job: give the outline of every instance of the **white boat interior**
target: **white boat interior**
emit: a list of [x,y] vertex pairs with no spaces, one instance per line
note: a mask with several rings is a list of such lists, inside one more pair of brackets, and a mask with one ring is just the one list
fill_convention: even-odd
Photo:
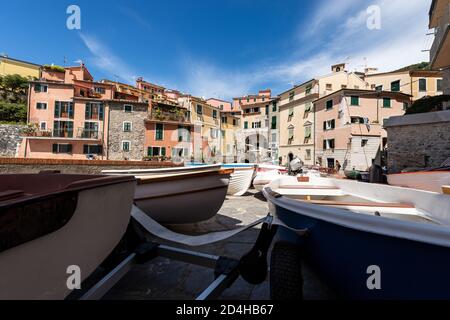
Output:
[[[283,176],[269,184],[267,187],[277,194],[308,204],[337,209],[358,213],[408,221],[435,224],[443,224],[450,225],[450,199],[441,198],[440,201],[444,206],[437,210],[432,208],[431,203],[431,198],[438,195],[433,193],[383,185],[371,184],[341,179],[323,178],[311,177],[305,178],[289,177]],[[418,192],[422,195],[414,194]]]

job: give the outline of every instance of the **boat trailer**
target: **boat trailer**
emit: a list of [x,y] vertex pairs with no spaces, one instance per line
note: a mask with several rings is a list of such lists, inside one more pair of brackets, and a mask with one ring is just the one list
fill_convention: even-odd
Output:
[[228,288],[241,276],[246,281],[251,284],[260,284],[266,280],[268,270],[267,257],[268,251],[277,230],[277,225],[271,223],[272,219],[268,218],[262,225],[260,233],[255,244],[251,250],[239,260],[192,251],[161,244],[154,242],[143,242],[138,245],[135,250],[119,263],[110,271],[80,296],[77,298],[80,300],[99,300],[135,266],[145,264],[158,257],[166,258],[208,268],[214,270],[215,280],[195,299],[199,301],[215,299],[220,296],[223,291]]

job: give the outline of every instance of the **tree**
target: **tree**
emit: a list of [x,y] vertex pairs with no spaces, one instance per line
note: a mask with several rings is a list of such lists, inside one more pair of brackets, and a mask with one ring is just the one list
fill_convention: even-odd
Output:
[[0,85],[2,88],[8,91],[15,93],[22,93],[26,92],[27,89],[29,84],[29,80],[28,79],[17,74],[13,74],[15,75],[7,75],[2,78]]
[[26,104],[10,103],[0,101],[0,122],[13,123],[25,123],[27,120],[27,108]]

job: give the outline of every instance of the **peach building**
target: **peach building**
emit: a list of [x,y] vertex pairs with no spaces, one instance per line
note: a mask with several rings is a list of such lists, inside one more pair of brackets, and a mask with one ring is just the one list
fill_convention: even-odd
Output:
[[318,99],[314,102],[315,118],[315,161],[323,167],[334,168],[338,160],[344,170],[366,170],[372,165],[372,161],[380,161],[381,152],[387,144],[387,135],[383,127],[383,121],[392,116],[403,115],[406,109],[411,103],[411,96],[400,92],[363,90],[357,89],[343,89]]
[[345,64],[338,64],[331,67],[331,73],[314,79],[309,80],[286,91],[280,94],[278,98],[279,118],[279,151],[283,163],[287,163],[287,157],[290,152],[298,157],[307,165],[314,165],[315,141],[314,131],[315,119],[314,101],[319,98],[325,96],[342,89],[368,89],[369,85],[362,78],[361,74],[345,71]]
[[111,99],[113,94],[111,85],[92,81],[92,77],[85,66],[66,68],[65,72],[50,70],[43,70],[41,80],[30,82],[28,102],[28,122],[31,126],[23,139],[19,153],[19,157],[38,158],[79,159],[86,159],[87,155],[94,155],[101,159],[105,159],[104,146],[107,139],[106,132],[108,119],[105,113],[104,100]]
[[233,112],[233,104],[230,102],[214,98],[211,98],[206,100],[207,103],[215,107],[220,109],[222,111],[229,112]]
[[159,100],[153,102],[150,114],[145,121],[145,149],[148,157],[166,157],[174,159],[178,158],[186,160],[191,160],[193,149],[193,126],[190,119],[190,114],[187,109],[170,100]]

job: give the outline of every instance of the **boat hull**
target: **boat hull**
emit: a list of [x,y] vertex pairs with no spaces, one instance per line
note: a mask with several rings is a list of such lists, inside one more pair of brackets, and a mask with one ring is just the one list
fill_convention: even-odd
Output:
[[222,171],[160,177],[141,178],[136,189],[135,198],[135,203],[139,208],[156,221],[163,224],[184,224],[195,223],[207,220],[215,216],[222,206],[226,196],[230,179],[231,170]]
[[234,168],[234,172],[232,173],[227,193],[228,195],[237,196],[241,196],[245,194],[251,186],[254,176],[255,168]]
[[[286,224],[297,229],[308,228],[310,236],[306,237],[299,237],[291,231],[281,227],[278,236],[279,241],[286,241],[295,243],[300,249],[305,260],[327,285],[340,297],[352,299],[450,299],[450,277],[448,270],[450,263],[450,248],[444,247],[360,231],[304,216],[300,216],[296,213],[278,206],[273,213]],[[370,290],[367,285],[370,274],[366,272],[370,266],[376,266],[380,268],[381,290]]]
[[68,275],[67,270],[69,266],[78,266],[81,271],[81,280],[86,279],[104,260],[111,253],[122,237],[128,225],[136,182],[132,181],[118,184],[103,186],[79,192],[75,211],[69,222],[61,228],[49,234],[24,243],[0,253],[0,299],[43,300],[55,300],[64,299],[71,291],[67,286]]
[[[430,192],[376,184],[370,184],[343,179],[311,178],[309,182],[299,182],[296,178],[282,177],[264,188],[264,195],[268,199],[270,212],[288,227],[279,227],[278,240],[294,243],[301,250],[303,258],[329,287],[333,289],[340,297],[354,299],[450,299],[450,276],[447,270],[450,265],[450,235],[449,224],[450,200],[447,196]],[[370,268],[374,266],[380,270],[381,289],[377,290],[367,285],[373,272]],[[366,202],[350,201],[349,196],[360,198]],[[319,200],[328,195],[334,200]],[[293,229],[307,231],[302,233],[293,232]],[[303,201],[297,201],[297,197]]]
[[117,175],[121,176],[126,175],[139,177],[140,176],[164,176],[170,174],[182,174],[200,172],[211,172],[219,170],[221,167],[220,163],[216,165],[202,165],[179,167],[168,168],[150,169],[140,169],[118,170],[106,170],[102,171],[102,174],[111,175]]
[[433,192],[442,193],[442,186],[450,184],[450,171],[425,171],[423,172],[411,172],[395,174],[391,174],[387,176],[388,183],[389,185],[405,187],[409,188],[425,190]]

